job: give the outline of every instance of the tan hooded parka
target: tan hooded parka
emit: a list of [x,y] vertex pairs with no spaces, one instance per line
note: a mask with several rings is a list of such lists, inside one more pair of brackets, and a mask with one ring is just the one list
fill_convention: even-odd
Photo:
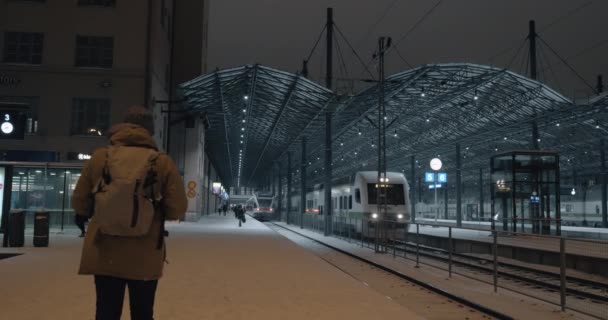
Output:
[[[161,229],[161,209],[167,220],[183,219],[187,206],[187,201],[182,179],[173,161],[166,154],[161,154],[156,162],[156,171],[160,180],[162,200],[149,232],[146,236],[139,238],[132,238],[100,236],[98,232],[98,227],[94,215],[89,224],[83,247],[79,274],[104,275],[133,280],[155,280],[161,278],[165,256],[165,246],[157,250],[157,243]],[[96,151],[84,167],[80,178],[74,191],[72,205],[77,215],[87,216],[93,205],[92,200],[92,190],[102,174],[106,155],[106,147]],[[146,129],[136,125],[124,123],[114,126],[110,131],[110,144],[117,146],[138,146],[157,149],[155,142]]]

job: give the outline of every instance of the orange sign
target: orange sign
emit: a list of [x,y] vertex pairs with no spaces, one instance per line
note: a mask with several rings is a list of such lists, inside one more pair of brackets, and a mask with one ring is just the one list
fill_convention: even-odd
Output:
[[190,198],[194,198],[196,195],[196,190],[197,185],[195,181],[189,181],[187,185],[188,190],[187,193],[187,197]]

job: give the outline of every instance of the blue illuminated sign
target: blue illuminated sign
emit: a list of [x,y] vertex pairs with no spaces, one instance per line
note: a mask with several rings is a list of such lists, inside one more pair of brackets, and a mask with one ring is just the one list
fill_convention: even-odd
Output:
[[438,182],[441,183],[447,183],[447,173],[439,173],[438,176]]
[[430,183],[435,182],[435,174],[430,172],[426,172],[428,173],[425,173],[425,182]]
[[437,189],[442,188],[442,185],[440,184],[431,184],[433,185],[429,185],[429,189]]

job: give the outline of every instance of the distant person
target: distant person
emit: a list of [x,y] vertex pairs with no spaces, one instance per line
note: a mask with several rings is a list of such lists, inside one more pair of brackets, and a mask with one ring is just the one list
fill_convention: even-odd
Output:
[[242,205],[238,205],[236,209],[235,210],[236,217],[239,221],[239,227],[240,227],[243,225],[241,224],[246,222],[245,214],[245,211]]
[[79,274],[94,275],[96,291],[96,320],[121,319],[125,289],[128,285],[131,319],[152,320],[155,296],[158,280],[162,275],[166,255],[164,219],[175,220],[183,219],[187,206],[187,201],[181,177],[170,157],[159,152],[152,135],[154,131],[152,114],[143,107],[130,107],[123,122],[112,127],[109,132],[110,143],[108,147],[97,150],[85,165],[74,192],[72,205],[76,213],[81,216],[92,215],[82,252]]
[[81,233],[79,236],[80,237],[84,237],[86,233],[85,226],[89,219],[89,217],[77,214],[76,216],[75,214],[75,223],[78,227],[80,229]]

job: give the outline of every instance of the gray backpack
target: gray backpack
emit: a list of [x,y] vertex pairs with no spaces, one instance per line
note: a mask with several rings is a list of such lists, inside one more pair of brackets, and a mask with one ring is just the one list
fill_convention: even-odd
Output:
[[157,205],[161,199],[158,180],[154,169],[156,160],[160,153],[153,149],[131,146],[110,146],[107,150],[105,163],[102,174],[93,191],[94,199],[94,214],[92,219],[99,225],[99,231],[105,235],[127,237],[140,237],[148,234],[153,221]]

